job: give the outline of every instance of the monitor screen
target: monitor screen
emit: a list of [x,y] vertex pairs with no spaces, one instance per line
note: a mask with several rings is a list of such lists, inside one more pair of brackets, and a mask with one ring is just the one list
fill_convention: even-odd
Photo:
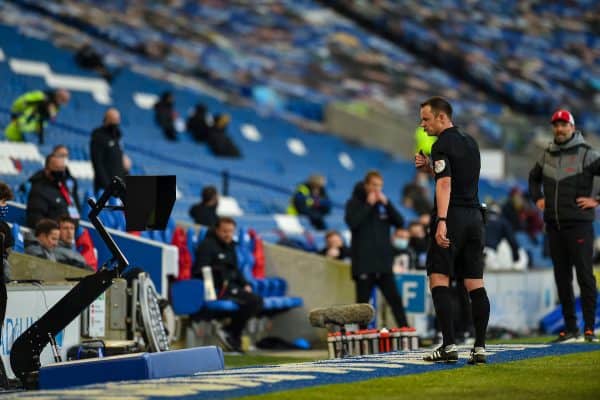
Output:
[[160,230],[164,230],[166,226],[174,204],[176,196],[176,175],[167,175],[163,176],[125,176],[126,192],[124,200],[126,224],[126,231]]

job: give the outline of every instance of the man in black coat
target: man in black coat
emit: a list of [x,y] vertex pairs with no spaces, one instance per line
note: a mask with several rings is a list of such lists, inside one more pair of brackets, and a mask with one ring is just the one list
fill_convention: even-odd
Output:
[[124,155],[121,140],[122,134],[119,127],[120,121],[120,114],[118,110],[111,108],[105,114],[103,125],[95,129],[92,133],[90,145],[90,152],[92,164],[94,171],[94,191],[107,188],[110,184],[112,177],[115,176],[123,177],[127,174],[124,164]]
[[584,340],[592,342],[599,341],[594,332],[596,321],[596,308],[598,292],[593,266],[593,252],[595,237],[593,224],[596,217],[596,207],[600,206],[600,199],[594,191],[596,177],[600,176],[600,152],[592,148],[585,140],[581,132],[576,131],[574,116],[568,110],[557,110],[551,118],[554,141],[550,143],[532,169],[529,176],[529,189],[532,199],[538,208],[543,211],[554,268],[554,275],[566,327],[555,341],[560,343],[576,341],[579,337],[579,328],[575,305],[575,298],[572,284],[574,268],[580,288],[584,327]]
[[45,167],[43,172],[35,174],[30,180],[32,186],[28,197],[26,215],[27,225],[32,228],[36,226],[37,222],[43,218],[49,218],[55,220],[64,215],[68,215],[76,221],[80,218],[76,200],[76,193],[72,192],[73,188],[67,184],[67,176],[66,171],[65,158],[51,154],[46,159]]
[[174,98],[172,93],[167,91],[162,94],[158,102],[154,105],[155,121],[161,128],[166,138],[171,141],[175,141],[177,138],[177,132],[175,128],[175,123],[176,113],[174,109]]
[[352,232],[351,254],[352,264],[352,277],[356,284],[356,297],[358,303],[367,303],[373,287],[377,285],[391,307],[397,323],[400,327],[408,326],[402,300],[399,294],[392,271],[393,259],[393,251],[390,239],[391,226],[402,227],[404,223],[403,218],[391,203],[382,191],[383,185],[383,179],[380,173],[376,171],[369,171],[362,182],[356,185],[351,199],[346,203],[345,220]]
[[196,142],[206,142],[211,128],[213,124],[213,119],[212,115],[208,112],[206,107],[203,103],[198,103],[195,108],[193,114],[187,119],[186,124],[186,128]]
[[236,224],[234,220],[228,217],[220,217],[214,229],[209,230],[205,238],[196,249],[196,260],[192,270],[193,277],[197,279],[203,279],[202,268],[207,266],[211,267],[216,294],[219,300],[232,300],[239,306],[239,310],[232,316],[230,324],[225,327],[225,332],[217,332],[223,345],[234,351],[241,352],[241,333],[249,319],[259,314],[263,306],[263,301],[261,297],[253,293],[251,287],[244,277],[238,266],[238,260],[233,240]]
[[216,187],[211,185],[212,186],[207,186],[202,189],[201,198],[201,202],[195,204],[190,208],[189,213],[195,223],[209,227],[214,227],[218,221],[217,210],[219,198]]

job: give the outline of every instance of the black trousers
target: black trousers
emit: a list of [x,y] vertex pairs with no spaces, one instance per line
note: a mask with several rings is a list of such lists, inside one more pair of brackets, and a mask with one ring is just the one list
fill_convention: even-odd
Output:
[[239,310],[232,316],[230,324],[226,328],[229,333],[235,338],[239,338],[249,319],[257,315],[262,311],[263,305],[263,298],[257,295],[241,289],[235,293],[231,293],[223,297],[224,300],[232,300],[239,306]]
[[408,326],[408,324],[402,300],[400,295],[398,292],[396,283],[393,274],[384,274],[379,273],[375,274],[364,274],[354,277],[356,288],[356,298],[358,303],[368,303],[371,292],[374,286],[377,286],[380,290],[391,308],[395,319],[399,327]]
[[550,247],[550,253],[554,267],[554,275],[567,331],[574,331],[578,329],[575,308],[574,294],[572,285],[573,277],[573,267],[575,267],[576,276],[580,289],[585,330],[594,330],[597,292],[596,282],[593,272],[593,249],[594,233],[592,223],[581,223],[564,227],[560,231],[547,223],[547,230]]

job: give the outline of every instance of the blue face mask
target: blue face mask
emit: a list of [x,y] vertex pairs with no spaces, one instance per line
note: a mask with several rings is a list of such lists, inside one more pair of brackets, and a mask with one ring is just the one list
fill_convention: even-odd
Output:
[[402,238],[395,238],[393,242],[395,248],[401,250],[408,248],[409,243],[408,239]]
[[6,204],[5,206],[0,206],[0,220],[2,220],[7,216],[9,208]]

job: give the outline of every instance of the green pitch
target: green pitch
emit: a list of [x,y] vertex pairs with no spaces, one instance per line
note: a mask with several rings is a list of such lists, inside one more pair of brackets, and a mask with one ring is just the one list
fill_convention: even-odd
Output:
[[285,399],[298,400],[311,399],[334,400],[362,399],[366,400],[415,399],[433,399],[456,400],[475,399],[479,400],[496,399],[538,399],[549,400],[584,399],[588,400],[600,398],[600,352],[592,352],[553,357],[546,357],[522,361],[481,366],[466,366],[460,369],[419,374],[393,378],[384,378],[349,384],[323,386],[293,391],[279,392],[261,396],[245,397],[241,399],[281,400]]
[[[242,398],[242,399],[279,400],[285,399],[298,400],[312,399],[335,400],[362,399],[366,400],[415,399],[430,399],[458,400],[475,399],[479,400],[496,399],[530,399],[551,400],[584,399],[588,400],[600,398],[600,351],[557,356],[553,356],[513,362],[492,364],[480,366],[467,366],[457,369],[410,375],[392,378],[384,378],[354,383],[330,385]],[[292,362],[311,361],[302,357],[300,352],[299,357],[279,357],[251,355],[226,357],[227,368],[247,365],[278,364]],[[533,338],[528,340],[520,339],[494,342],[511,343],[534,343],[547,342],[549,338]]]

